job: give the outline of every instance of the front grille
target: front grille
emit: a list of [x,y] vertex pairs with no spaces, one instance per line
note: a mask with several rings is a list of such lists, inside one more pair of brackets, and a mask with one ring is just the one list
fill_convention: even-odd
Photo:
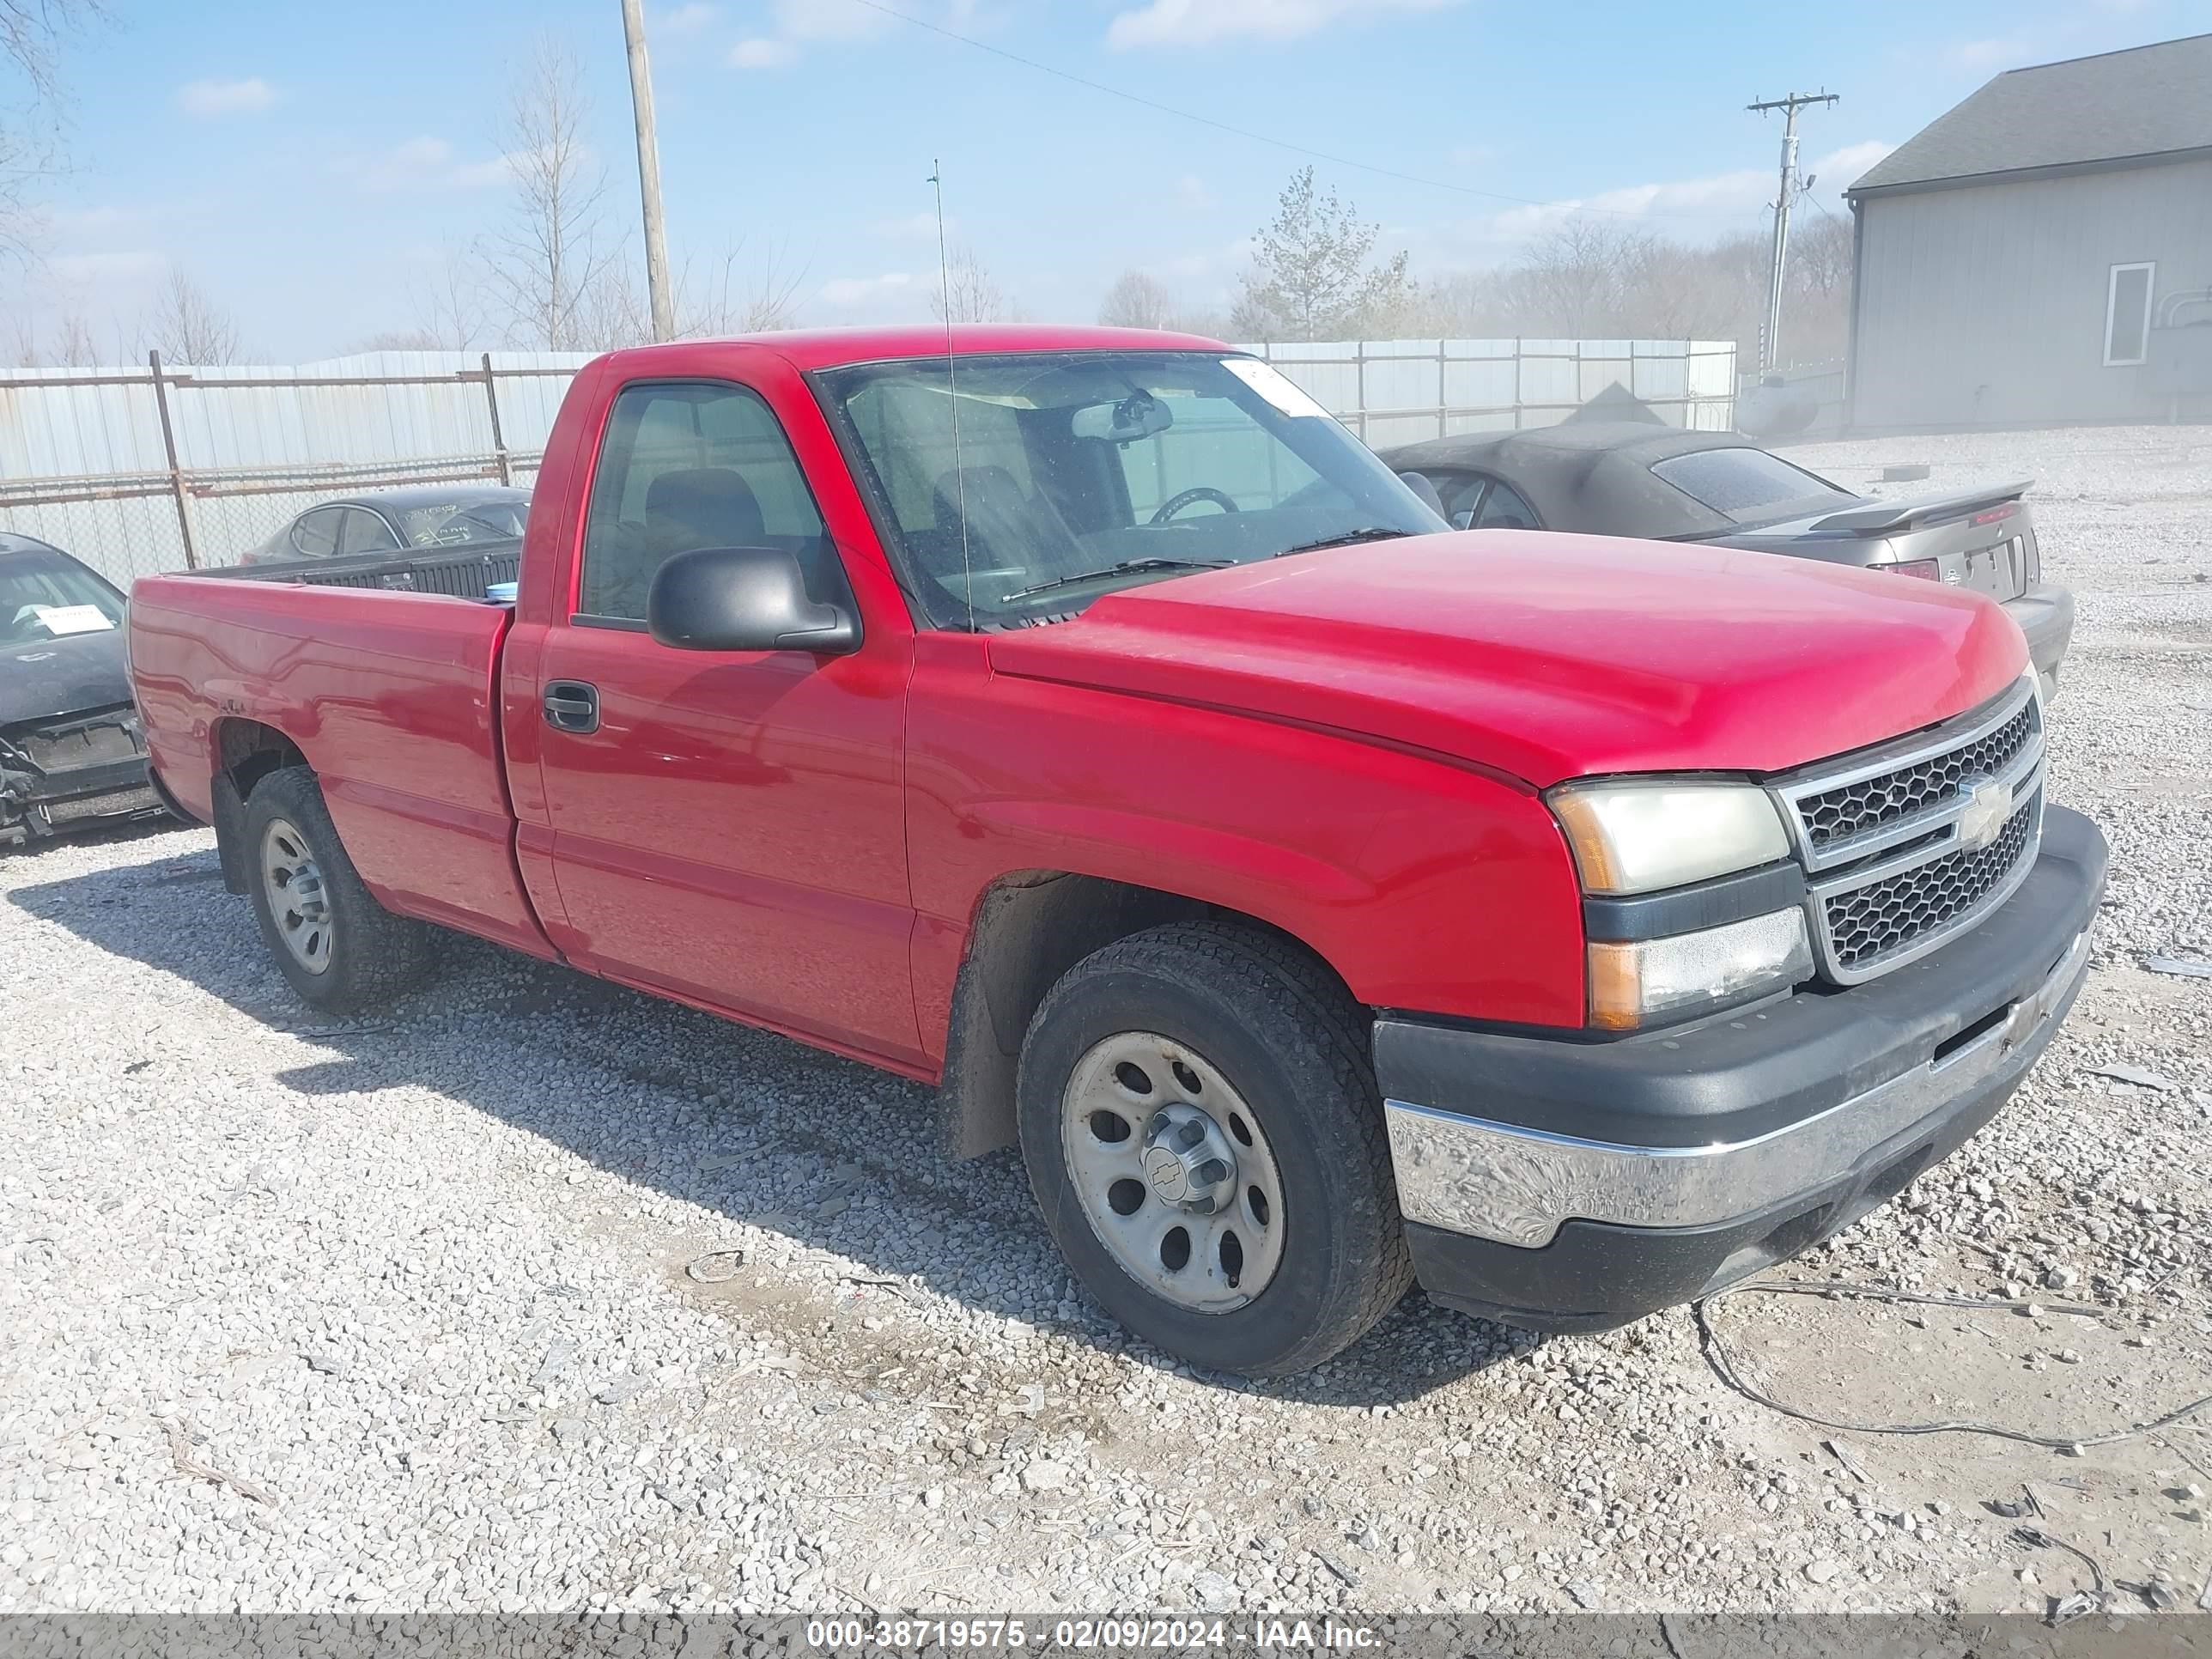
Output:
[[[1814,952],[1825,978],[1853,984],[1889,971],[1976,923],[2024,880],[2039,844],[2045,744],[2041,708],[2031,682],[2024,681],[1991,703],[1934,730],[1858,752],[1777,781],[1773,786],[1808,878],[1808,916]],[[1994,827],[1995,836],[1979,847],[1961,845],[1962,831],[1984,835]],[[1992,827],[1983,817],[1993,805],[2006,817]]]
[[1994,842],[1978,850],[1952,852],[1890,877],[1826,896],[1820,901],[1832,960],[1839,967],[1857,975],[1935,933],[1948,932],[1974,915],[2002,889],[2033,842],[2041,809],[2040,793],[2014,812]]
[[1997,728],[1953,749],[1878,775],[1800,798],[1797,804],[1809,845],[1823,851],[1888,825],[1917,818],[1955,799],[1961,779],[1978,775],[1992,778],[2003,776],[2019,758],[2036,732],[2036,706],[2030,701]]

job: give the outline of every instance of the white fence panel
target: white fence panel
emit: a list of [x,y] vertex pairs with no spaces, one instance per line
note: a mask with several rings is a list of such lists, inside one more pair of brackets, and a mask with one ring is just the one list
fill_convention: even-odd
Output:
[[[567,385],[588,356],[550,353],[375,352],[294,367],[222,367],[144,366],[0,371],[0,527],[54,542],[122,584],[156,570],[232,562],[315,501],[408,482],[464,477],[531,482]],[[1549,425],[1614,384],[1647,401],[1663,421],[1698,429],[1724,429],[1732,422],[1735,350],[1731,342],[1395,339],[1250,346],[1376,447],[1448,434]]]

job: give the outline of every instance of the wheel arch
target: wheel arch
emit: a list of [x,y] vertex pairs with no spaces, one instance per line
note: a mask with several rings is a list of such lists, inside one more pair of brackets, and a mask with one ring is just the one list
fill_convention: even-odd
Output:
[[1262,917],[1172,890],[1068,871],[1036,868],[1004,874],[985,889],[976,904],[952,994],[942,1078],[942,1133],[953,1156],[971,1158],[1016,1144],[1016,1079],[1022,1044],[1031,1020],[1048,992],[1075,963],[1109,944],[1152,927],[1182,921],[1212,920],[1249,928],[1291,945],[1343,984],[1341,974],[1304,939]]
[[297,744],[276,727],[245,717],[229,717],[216,722],[210,732],[212,817],[224,885],[234,896],[247,892],[244,839],[245,804],[254,786],[270,773],[288,767],[308,767],[310,763]]

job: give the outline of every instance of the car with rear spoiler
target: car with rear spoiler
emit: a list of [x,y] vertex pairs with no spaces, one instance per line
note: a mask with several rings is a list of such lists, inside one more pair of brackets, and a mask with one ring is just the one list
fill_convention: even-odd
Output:
[[2046,699],[2055,696],[2075,614],[2071,592],[2042,580],[2040,551],[2024,480],[1903,501],[1868,498],[1753,443],[1738,432],[1687,432],[1644,420],[1570,421],[1547,428],[1448,436],[1382,452],[1391,468],[1435,489],[1440,507],[1456,527],[1542,529],[1735,546],[1881,570],[1983,593],[1997,601],[2023,631]]

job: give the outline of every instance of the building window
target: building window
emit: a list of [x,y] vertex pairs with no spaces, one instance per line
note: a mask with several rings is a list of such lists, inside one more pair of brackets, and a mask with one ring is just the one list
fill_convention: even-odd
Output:
[[2103,362],[2106,366],[2142,365],[2146,360],[2155,263],[2113,264],[2110,269]]

